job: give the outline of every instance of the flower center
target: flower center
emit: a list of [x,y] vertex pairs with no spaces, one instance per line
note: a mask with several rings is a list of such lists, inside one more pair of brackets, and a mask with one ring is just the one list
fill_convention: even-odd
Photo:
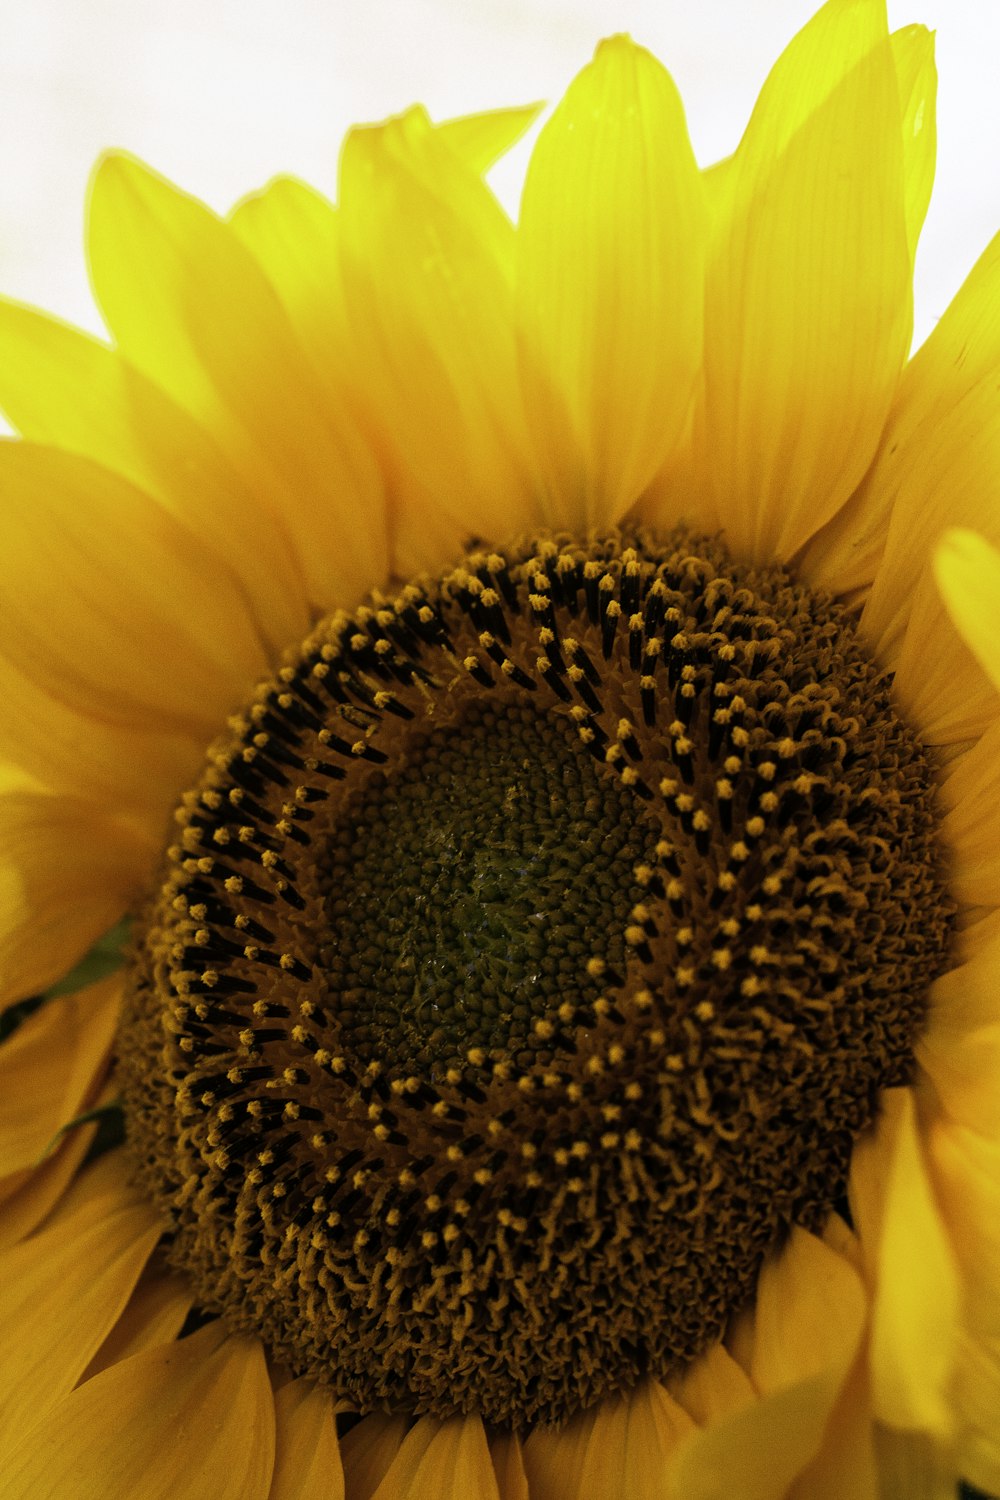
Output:
[[890,703],[888,678],[865,656],[842,609],[775,570],[735,566],[718,545],[676,533],[668,537],[537,538],[323,623],[234,722],[177,814],[181,830],[137,939],[119,1048],[129,1139],[139,1178],[173,1225],[173,1261],[191,1276],[203,1306],[264,1339],[276,1356],[367,1410],[478,1411],[494,1422],[556,1421],[649,1373],[663,1376],[694,1358],[751,1292],[762,1256],[792,1223],[818,1226],[842,1193],[853,1140],[875,1117],[880,1089],[906,1079],[930,983],[945,961],[950,926],[928,758]]

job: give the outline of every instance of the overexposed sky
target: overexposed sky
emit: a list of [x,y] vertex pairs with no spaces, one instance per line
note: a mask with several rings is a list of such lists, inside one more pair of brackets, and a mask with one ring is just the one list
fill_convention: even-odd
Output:
[[[725,154],[735,145],[767,67],[816,7],[810,0],[494,0],[12,0],[0,0],[0,290],[96,328],[82,252],[83,202],[91,164],[105,146],[125,146],[220,210],[278,171],[292,171],[332,192],[340,139],[351,122],[380,118],[421,99],[436,118],[533,99],[555,100],[602,35],[625,29],[656,52],[671,69],[684,95],[696,151],[703,162]],[[892,26],[921,21],[936,29],[940,72],[938,181],[918,265],[917,332],[925,335],[1000,222],[1000,91],[996,86],[996,59],[1000,54],[1000,0],[888,0]],[[506,204],[515,209],[525,153],[520,149],[494,180]]]

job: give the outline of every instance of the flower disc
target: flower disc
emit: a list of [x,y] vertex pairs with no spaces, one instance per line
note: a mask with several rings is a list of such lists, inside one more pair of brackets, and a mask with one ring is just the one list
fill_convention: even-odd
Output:
[[261,1336],[281,1361],[328,1384],[363,1410],[478,1411],[494,1422],[558,1421],[611,1391],[688,1363],[751,1293],[762,1256],[792,1222],[816,1227],[842,1193],[853,1140],[873,1119],[880,1090],[906,1078],[930,983],[944,962],[951,919],[938,851],[931,768],[840,608],[776,570],[739,567],[714,542],[643,534],[584,542],[538,537],[324,622],[214,746],[201,782],[178,810],[180,832],[138,937],[120,1046],[129,1135],[140,1178],[173,1225],[172,1258],[191,1275],[204,1307]]

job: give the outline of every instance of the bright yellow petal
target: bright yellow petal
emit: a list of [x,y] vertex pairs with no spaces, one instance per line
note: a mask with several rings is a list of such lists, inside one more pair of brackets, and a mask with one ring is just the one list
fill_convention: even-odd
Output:
[[513,228],[485,183],[447,148],[420,109],[382,125],[353,131],[346,140],[341,159],[339,218],[344,281],[361,392],[390,469],[398,554],[418,559],[430,531],[427,564],[453,553],[473,535],[488,539],[517,533],[540,519],[530,467],[516,363],[512,315]]
[[406,1436],[371,1500],[426,1500],[430,1495],[436,1500],[501,1500],[482,1423],[478,1415],[440,1420],[422,1417]]
[[593,62],[578,75],[539,136],[527,173],[518,230],[518,310],[525,387],[541,473],[546,477],[556,520],[583,529],[616,521],[639,496],[682,435],[700,359],[705,209],[703,187],[690,144],[681,102],[668,72],[645,50],[622,35],[600,44]]
[[482,175],[522,137],[538,117],[544,105],[536,103],[525,106],[517,106],[453,118],[436,124],[434,128],[441,139],[465,164]]
[[297,1379],[283,1386],[275,1396],[275,1462],[268,1500],[344,1500],[345,1488],[334,1414],[334,1403],[329,1393],[309,1380]]
[[907,232],[911,256],[913,258],[931,197],[936,163],[936,110],[937,76],[934,58],[934,34],[921,25],[911,25],[891,35],[891,42],[902,113]]
[[104,816],[88,802],[11,789],[0,794],[0,1007],[41,992],[66,975],[100,936],[119,919],[145,886],[155,858],[155,847]]
[[233,209],[229,221],[232,231],[253,255],[276,292],[298,340],[326,385],[329,399],[345,400],[344,350],[350,335],[339,256],[339,226],[336,208],[314,188],[291,176],[277,176],[259,191],[245,197]]
[[766,1261],[761,1273],[752,1336],[751,1375],[761,1394],[755,1403],[737,1407],[688,1437],[678,1450],[674,1477],[675,1493],[687,1500],[715,1500],[728,1495],[753,1496],[753,1500],[784,1500],[789,1486],[819,1452],[828,1420],[839,1398],[858,1350],[865,1319],[865,1297],[858,1277],[846,1258],[821,1240],[796,1227],[782,1252]]
[[873,1409],[879,1420],[894,1428],[945,1436],[952,1420],[948,1388],[954,1362],[959,1290],[955,1264],[928,1177],[911,1089],[892,1089],[884,1095],[884,1109],[875,1129],[856,1144],[850,1176],[851,1206],[875,1289],[870,1351]]
[[243,582],[248,604],[274,654],[305,634],[308,623],[302,579],[295,567],[288,538],[279,523],[260,505],[207,434],[191,416],[109,346],[57,320],[19,304],[0,300],[0,404],[17,431],[27,439],[89,457],[156,499],[216,553]]
[[260,505],[280,516],[291,540],[310,604],[325,613],[384,581],[387,570],[387,536],[381,482],[372,455],[346,410],[332,406],[298,343],[274,289],[234,231],[208,209],[132,159],[115,153],[104,158],[92,183],[89,226],[90,267],[97,302],[123,354],[209,430]]
[[538,1426],[524,1442],[524,1462],[532,1500],[587,1500],[598,1495],[611,1500],[665,1500],[673,1493],[670,1484],[672,1458],[680,1442],[694,1425],[689,1415],[655,1380],[646,1380],[625,1396],[609,1398],[557,1429]]
[[101,1158],[85,1173],[78,1192],[69,1195],[37,1234],[0,1254],[0,1341],[5,1353],[0,1365],[0,1429],[16,1433],[41,1417],[72,1388],[123,1310],[165,1225],[125,1182],[120,1151]]
[[186,528],[130,484],[88,460],[45,447],[10,441],[0,445],[0,576],[5,602],[3,652],[22,672],[71,706],[129,727],[166,732],[189,731],[208,741],[268,666],[242,591],[226,567]]
[[0,1179],[0,1196],[15,1189],[41,1161],[61,1127],[69,1123],[93,1101],[100,1072],[109,1058],[121,1001],[121,979],[116,975],[74,993],[52,999],[24,1021],[0,1049]]
[[274,1453],[273,1399],[261,1348],[257,1340],[224,1336],[219,1323],[212,1323],[189,1337],[145,1351],[100,1373],[61,1402],[7,1459],[4,1484],[6,1498],[18,1500],[137,1500],[267,1500]]
[[[906,232],[899,97],[888,38],[866,52],[785,141],[781,121],[770,120],[763,98],[732,165],[729,207],[716,224],[707,269],[704,409],[694,425],[717,521],[736,554],[758,560],[789,559],[849,499],[874,454],[907,352],[912,326],[911,266]],[[785,85],[799,102],[811,86],[808,68]],[[878,5],[832,8],[878,15]],[[841,31],[843,44],[853,56],[857,45]],[[822,58],[814,65],[825,76],[832,62]]]
[[969,527],[1000,544],[1000,504],[997,499],[996,476],[1000,462],[1000,409],[996,397],[996,371],[1000,364],[1000,235],[978,261],[963,286],[906,369],[876,460],[861,487],[894,507],[885,552],[862,617],[862,627],[886,661],[900,649],[921,577],[945,529]]

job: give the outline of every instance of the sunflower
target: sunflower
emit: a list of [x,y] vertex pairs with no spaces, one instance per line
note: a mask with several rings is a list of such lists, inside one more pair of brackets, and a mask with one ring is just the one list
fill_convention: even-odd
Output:
[[[535,118],[528,108],[433,124],[420,108],[346,138],[336,205],[294,178],[277,178],[222,219],[127,155],[105,157],[91,186],[88,258],[109,344],[11,302],[0,305],[0,400],[19,436],[0,445],[3,741],[0,1110],[0,1451],[6,1500],[224,1500],[858,1500],[952,1493],[960,1478],[1000,1492],[1000,512],[997,501],[1000,243],[993,244],[912,361],[912,266],[934,172],[932,37],[916,25],[890,35],[880,0],[829,0],[774,66],[734,156],[700,171],[667,71],[625,36],[603,42],[539,133],[515,227],[482,176]],[[75,968],[108,930],[101,970]]]

